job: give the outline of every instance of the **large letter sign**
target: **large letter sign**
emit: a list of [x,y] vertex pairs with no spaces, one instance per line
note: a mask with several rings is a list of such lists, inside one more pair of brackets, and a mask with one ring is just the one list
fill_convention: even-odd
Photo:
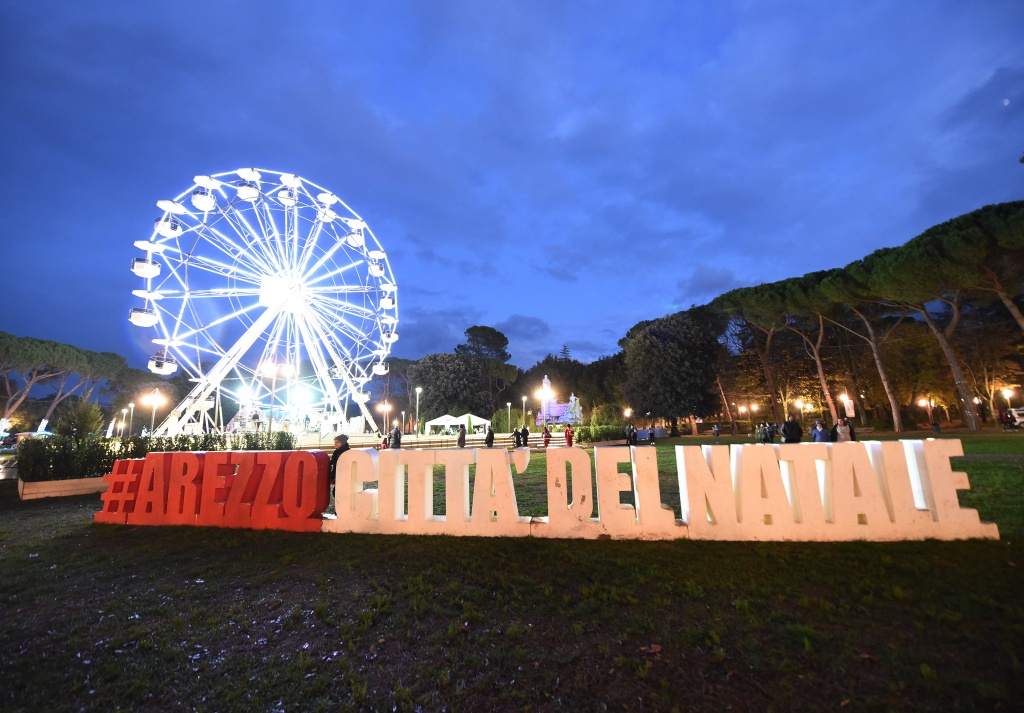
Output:
[[[583,448],[558,448],[547,451],[547,517],[520,516],[514,479],[529,465],[529,449],[349,450],[337,460],[335,491],[336,515],[323,515],[329,501],[328,456],[322,451],[260,452],[150,453],[145,459],[116,461],[96,521],[115,524],[167,524],[333,532],[658,540],[679,539],[837,541],[865,540],[999,538],[995,524],[981,522],[976,511],[959,506],[957,491],[970,488],[965,474],[952,471],[949,458],[963,454],[959,440],[676,447],[676,472],[682,519],[663,503],[654,447],[596,447],[593,460]],[[444,503],[434,496],[435,467],[444,471]],[[621,493],[629,493],[633,504],[621,503]]]

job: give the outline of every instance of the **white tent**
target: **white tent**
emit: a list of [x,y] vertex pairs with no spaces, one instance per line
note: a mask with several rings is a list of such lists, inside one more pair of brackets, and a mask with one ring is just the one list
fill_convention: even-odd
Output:
[[445,415],[426,422],[424,425],[427,434],[438,432],[450,427],[454,429],[463,421],[451,415]]
[[472,433],[476,430],[486,429],[486,427],[490,425],[491,421],[468,413],[458,417],[449,415],[445,415],[429,421],[424,424],[427,433],[435,433],[450,428],[454,431],[461,425],[466,425],[468,433]]

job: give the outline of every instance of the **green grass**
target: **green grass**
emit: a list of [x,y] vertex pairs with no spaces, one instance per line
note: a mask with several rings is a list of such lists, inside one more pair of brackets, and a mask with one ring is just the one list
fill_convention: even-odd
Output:
[[[809,543],[615,542],[301,534],[190,528],[91,525],[98,497],[0,504],[0,710],[469,710],[887,710],[1010,710],[1024,701],[1024,548],[1024,464],[965,462],[973,487],[961,500],[1001,526],[1002,541],[813,544]],[[532,514],[544,508],[544,457],[534,453],[528,473],[516,479],[520,510]],[[667,443],[659,460],[665,494],[674,490],[674,463]],[[964,447],[996,448],[971,437]]]

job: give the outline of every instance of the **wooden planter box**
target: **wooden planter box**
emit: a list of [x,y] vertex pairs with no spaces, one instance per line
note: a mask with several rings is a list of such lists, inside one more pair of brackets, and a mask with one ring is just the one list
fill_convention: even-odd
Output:
[[98,477],[50,481],[28,482],[22,481],[19,477],[18,484],[18,492],[21,500],[40,499],[39,498],[73,496],[106,492],[107,484],[100,475]]

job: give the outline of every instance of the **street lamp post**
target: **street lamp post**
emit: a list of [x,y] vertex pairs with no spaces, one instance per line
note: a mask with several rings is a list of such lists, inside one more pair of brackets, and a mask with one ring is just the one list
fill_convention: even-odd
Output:
[[507,402],[507,418],[509,433],[512,429],[511,420],[511,402]]
[[420,418],[419,413],[420,395],[422,391],[422,387],[415,387],[416,397],[416,430],[417,440],[420,432]]
[[[742,405],[738,407],[739,412],[742,418],[747,412],[747,407]],[[752,427],[752,419],[751,421],[751,429]]]
[[402,414],[402,429],[403,433],[405,433],[407,429],[406,418],[406,413],[403,409]]
[[[122,417],[122,421],[119,423],[118,430],[118,438],[121,438],[123,434],[124,423],[124,419]],[[124,412],[127,409],[123,409]]]
[[[127,416],[128,408],[122,408],[122,418],[121,425],[119,431],[119,439],[122,435],[123,431],[124,422]],[[130,437],[130,431],[129,434]]]
[[526,422],[526,406],[527,396],[523,395],[525,396],[522,396],[522,401],[523,407],[522,405],[523,413],[523,418],[522,421],[524,426]]
[[129,405],[131,412],[129,419],[129,425],[128,434],[130,438],[133,430],[133,418],[135,405],[132,401]]

